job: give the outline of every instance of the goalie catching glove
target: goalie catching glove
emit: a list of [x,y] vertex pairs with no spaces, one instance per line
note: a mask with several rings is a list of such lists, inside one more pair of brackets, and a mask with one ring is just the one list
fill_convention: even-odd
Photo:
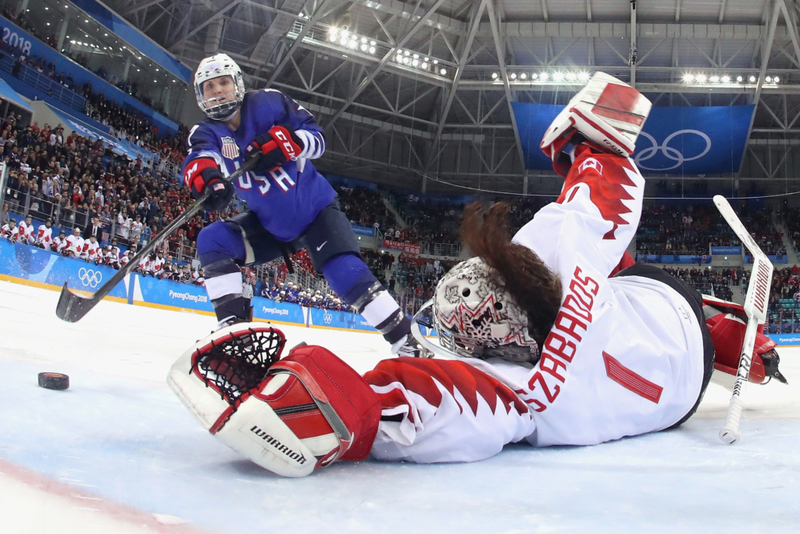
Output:
[[232,199],[234,192],[234,187],[229,181],[225,180],[219,168],[214,160],[209,158],[197,158],[187,165],[184,172],[184,182],[190,189],[192,199],[198,200],[208,191],[209,196],[202,205],[206,211],[219,211],[224,209]]
[[607,74],[599,72],[592,77],[584,88],[576,94],[554,120],[544,135],[539,148],[553,161],[554,170],[563,177],[567,177],[572,161],[568,147],[584,142],[601,151],[627,157],[633,154],[636,141],[649,114],[652,106],[651,102],[634,88]]
[[247,160],[256,157],[260,159],[255,170],[263,174],[275,170],[288,160],[295,161],[300,157],[304,144],[294,131],[282,126],[273,126],[267,134],[258,134],[247,148]]
[[172,366],[167,379],[169,385],[200,424],[223,443],[269,471],[288,477],[302,477],[337,460],[361,461],[368,456],[377,432],[381,409],[379,400],[361,376],[328,350],[318,346],[302,346],[292,349],[286,358],[279,359],[285,343],[282,332],[261,323],[238,323],[213,333],[190,348]]

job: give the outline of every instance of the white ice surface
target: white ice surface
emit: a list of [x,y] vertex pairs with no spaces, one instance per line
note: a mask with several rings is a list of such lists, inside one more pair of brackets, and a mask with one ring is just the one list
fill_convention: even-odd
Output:
[[[78,323],[66,324],[54,316],[58,293],[0,281],[0,532],[9,534],[178,532],[275,533],[529,533],[544,532],[609,533],[743,532],[799,533],[800,521],[800,349],[782,349],[782,368],[791,385],[751,386],[746,390],[741,442],[726,447],[717,437],[728,402],[728,392],[712,383],[698,413],[680,429],[591,447],[537,449],[515,444],[490,460],[472,464],[426,465],[375,462],[339,463],[303,479],[282,479],[239,457],[199,427],[163,380],[172,362],[194,341],[209,332],[216,321],[211,317],[103,302]],[[291,346],[302,341],[326,346],[363,372],[389,354],[381,336],[281,326]],[[43,370],[70,374],[71,388],[65,392],[38,388],[37,374]]]

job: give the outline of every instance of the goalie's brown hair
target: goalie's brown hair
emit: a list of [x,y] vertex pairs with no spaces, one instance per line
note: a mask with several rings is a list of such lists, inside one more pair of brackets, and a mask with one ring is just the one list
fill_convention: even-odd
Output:
[[509,205],[504,202],[497,203],[487,209],[477,202],[473,202],[465,208],[460,230],[462,239],[472,252],[483,260],[499,274],[497,282],[505,287],[523,311],[527,314],[530,334],[541,347],[555,321],[561,301],[562,291],[561,280],[542,261],[533,251],[521,245],[512,243],[508,223],[508,215]]

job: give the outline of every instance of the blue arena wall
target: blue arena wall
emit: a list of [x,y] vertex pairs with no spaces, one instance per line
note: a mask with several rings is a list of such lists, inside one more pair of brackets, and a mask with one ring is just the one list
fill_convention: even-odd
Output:
[[[71,288],[92,293],[117,272],[113,269],[62,256],[56,253],[21,244],[12,244],[0,238],[0,279],[59,291],[66,281]],[[171,310],[189,311],[214,316],[213,308],[204,287],[135,274],[131,274],[112,290],[107,299],[112,301]],[[277,302],[256,296],[253,300],[254,319],[264,321],[310,327],[327,328],[365,332],[377,332],[360,315],[344,311],[336,311],[305,307],[292,303]],[[423,333],[427,335],[436,334],[422,327]]]

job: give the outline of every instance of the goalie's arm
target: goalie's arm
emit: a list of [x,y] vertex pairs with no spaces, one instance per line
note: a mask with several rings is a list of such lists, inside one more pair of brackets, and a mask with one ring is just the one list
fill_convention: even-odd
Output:
[[600,152],[581,144],[576,150],[576,155],[558,200],[544,208],[514,236],[514,241],[531,249],[551,268],[559,265],[559,257],[579,255],[589,261],[600,277],[606,278],[619,263],[635,234],[641,215],[645,181],[629,158]]

